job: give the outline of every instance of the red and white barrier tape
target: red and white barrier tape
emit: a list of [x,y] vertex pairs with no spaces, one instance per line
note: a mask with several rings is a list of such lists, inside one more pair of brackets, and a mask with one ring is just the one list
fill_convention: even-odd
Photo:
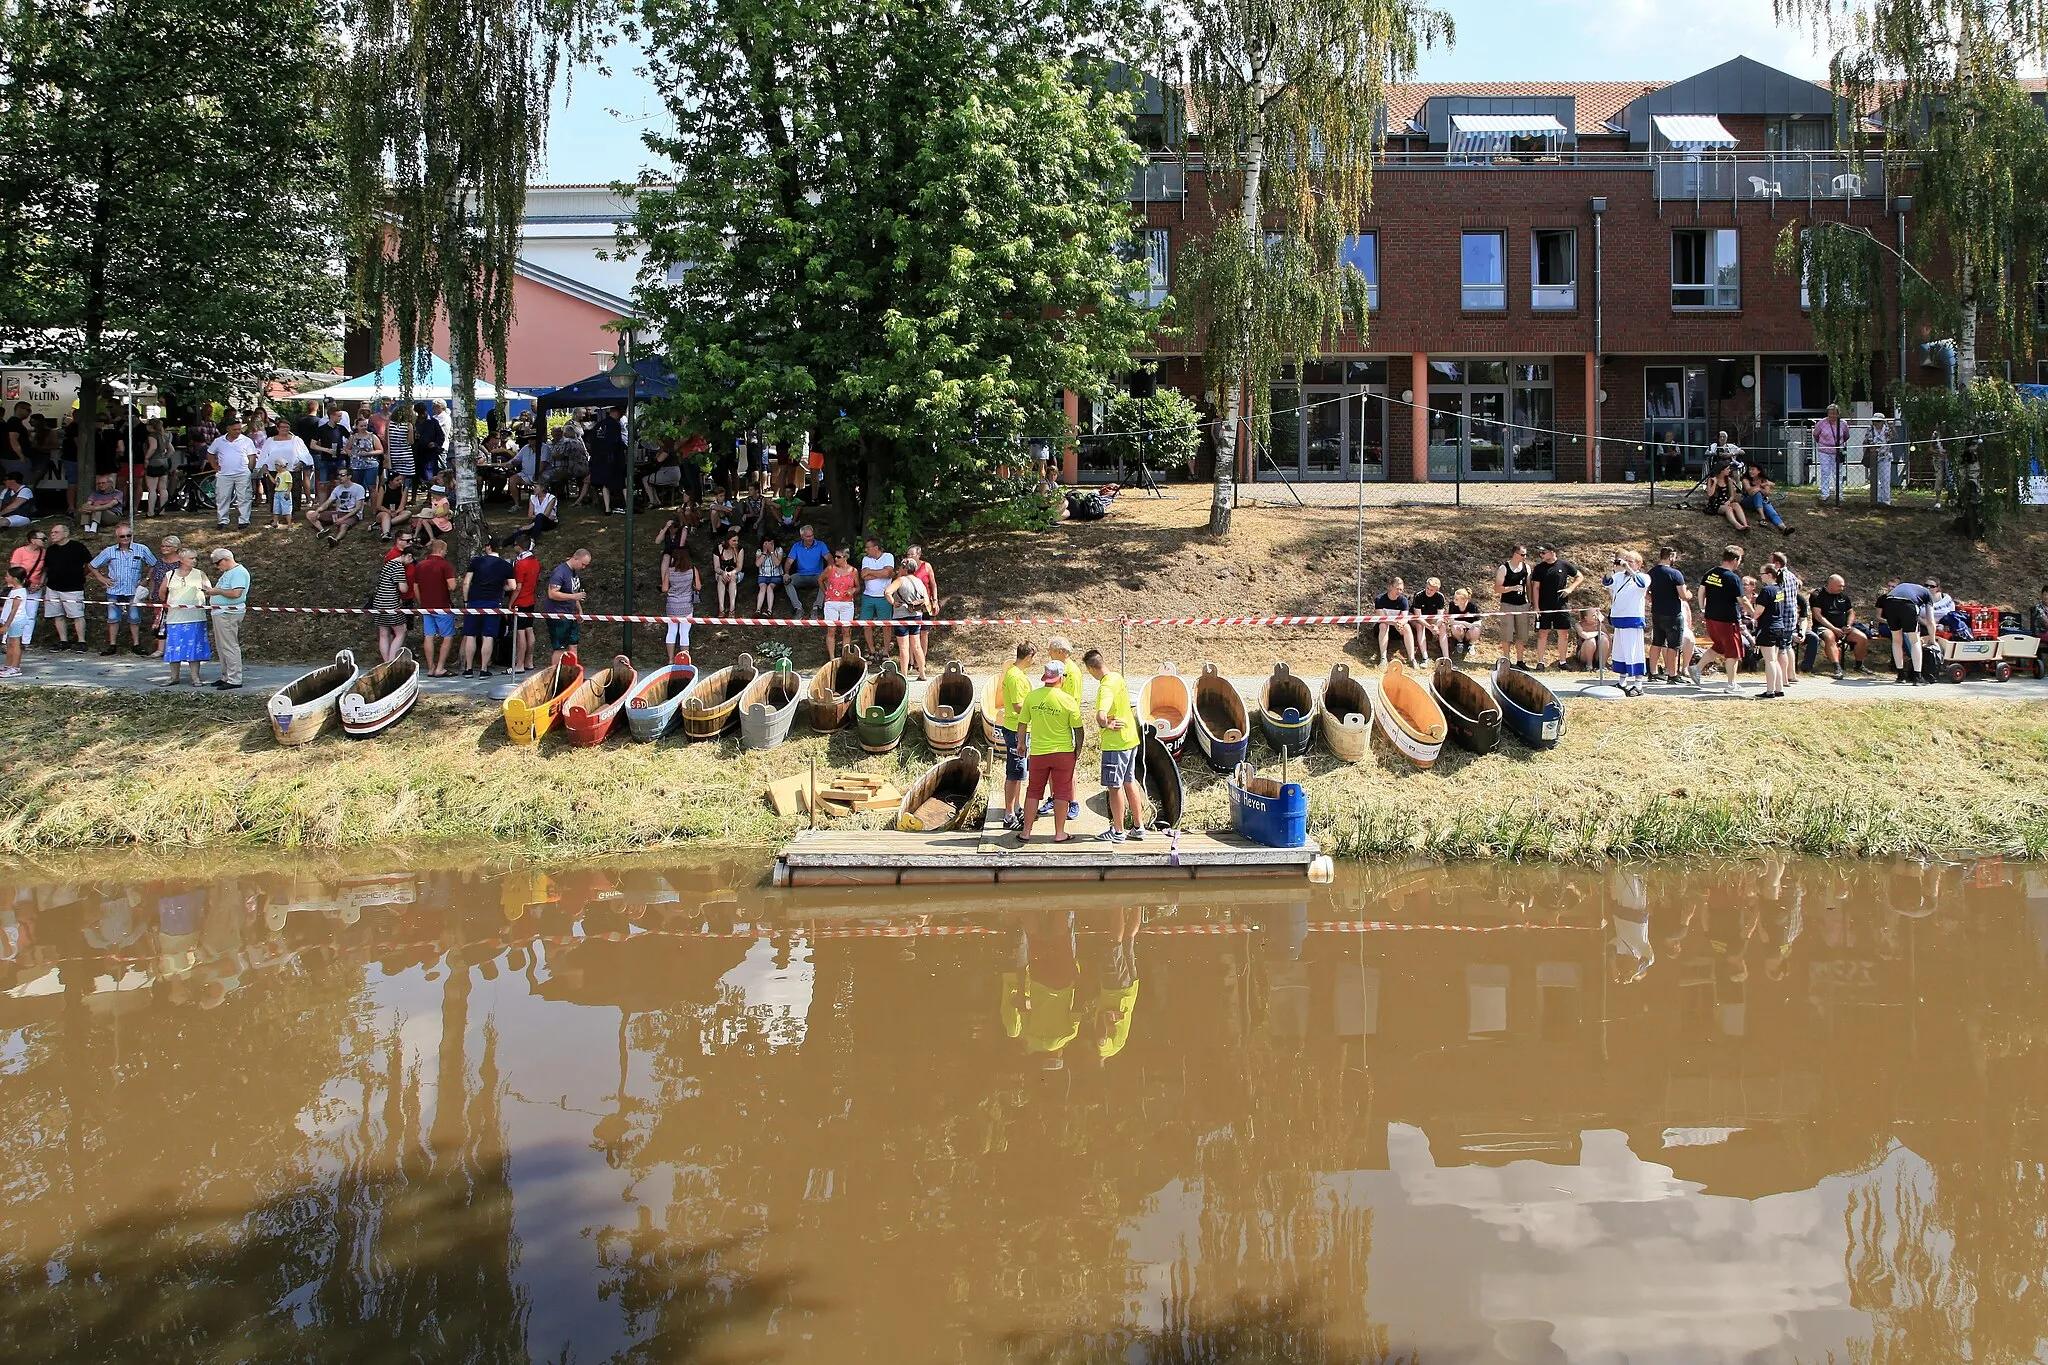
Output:
[[[802,617],[719,617],[589,613],[574,616],[536,612],[533,608],[453,607],[434,609],[414,607],[313,607],[252,604],[244,607],[186,607],[182,610],[332,616],[523,616],[536,622],[571,619],[580,623],[715,626],[740,626],[753,628],[890,627],[901,623],[923,627],[993,627],[1103,625],[1126,627],[1284,627],[1395,624],[1401,621],[1424,623],[1420,617],[1397,618],[1383,612],[1327,615],[1171,617],[1085,616],[905,619],[834,622]],[[1481,618],[1539,614],[1533,609],[1474,613]],[[162,610],[162,604],[143,603],[143,609]],[[107,602],[93,601],[86,606],[105,607]]]

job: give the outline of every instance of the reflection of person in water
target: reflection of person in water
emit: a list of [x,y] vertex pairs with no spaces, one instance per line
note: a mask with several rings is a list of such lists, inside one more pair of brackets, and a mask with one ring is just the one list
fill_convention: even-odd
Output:
[[1095,991],[1089,1013],[1089,1035],[1098,1058],[1105,1061],[1121,1053],[1128,1040],[1138,992],[1137,938],[1143,923],[1144,911],[1134,905],[1112,912],[1113,929],[1086,939],[1085,975]]
[[1081,1021],[1076,1009],[1077,963],[1072,912],[1036,910],[1027,912],[1016,936],[1014,969],[1001,973],[1000,1021],[1008,1037],[1021,1039],[1027,1051],[1048,1071],[1062,1067],[1061,1050],[1079,1034]]
[[1647,879],[1641,870],[1617,867],[1612,874],[1610,969],[1613,982],[1619,986],[1641,981],[1655,961],[1655,953],[1650,941]]

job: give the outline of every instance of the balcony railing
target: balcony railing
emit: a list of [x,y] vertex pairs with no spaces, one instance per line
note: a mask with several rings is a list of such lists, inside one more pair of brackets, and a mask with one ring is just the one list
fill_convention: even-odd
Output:
[[1886,198],[1884,162],[1880,158],[1828,153],[1657,153],[1652,160],[1658,202],[1670,200],[1713,201],[1750,200],[1761,202],[1783,199],[1807,203]]
[[[1574,151],[1501,155],[1481,155],[1436,151],[1384,151],[1375,163],[1379,171],[1444,170],[1489,173],[1560,171],[1649,172],[1656,201],[1730,202],[1747,201],[1765,204],[1779,199],[1804,203],[1887,199],[1887,162],[1881,157],[1838,152],[1755,152],[1751,151],[1661,152]],[[1158,156],[1135,170],[1129,196],[1135,202],[1184,199],[1186,187],[1183,164],[1178,157]],[[1186,169],[1199,173],[1205,168],[1198,155],[1186,162]]]

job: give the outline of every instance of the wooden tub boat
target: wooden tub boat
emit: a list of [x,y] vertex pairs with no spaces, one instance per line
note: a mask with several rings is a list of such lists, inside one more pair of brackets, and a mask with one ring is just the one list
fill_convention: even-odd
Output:
[[649,742],[656,740],[669,729],[686,691],[697,675],[697,669],[690,663],[686,652],[680,652],[674,662],[640,677],[627,696],[624,713],[632,738]]
[[977,713],[980,731],[991,755],[1000,755],[1006,752],[1006,741],[1002,724],[997,717],[997,709],[1001,701],[1001,674],[990,678],[979,689],[980,699]]
[[1158,671],[1140,686],[1136,704],[1137,717],[1140,723],[1154,726],[1162,743],[1177,755],[1186,739],[1194,711],[1191,691],[1187,680],[1178,674],[1172,661],[1164,661]]
[[411,710],[418,697],[420,668],[409,650],[401,649],[393,659],[361,675],[341,695],[338,705],[341,728],[349,737],[359,739],[372,737],[392,727]]
[[1159,738],[1157,727],[1142,723],[1140,729],[1142,739],[1137,759],[1139,781],[1145,794],[1150,827],[1163,830],[1179,828],[1184,810],[1184,788],[1177,761],[1170,747]]
[[1565,727],[1564,710],[1554,693],[1539,679],[1524,671],[1512,668],[1505,659],[1496,665],[1493,677],[1493,689],[1500,702],[1503,728],[1528,747],[1539,750],[1554,748],[1561,738]]
[[1368,755],[1373,725],[1373,707],[1369,690],[1351,675],[1348,665],[1340,662],[1334,665],[1322,691],[1318,707],[1323,740],[1334,756],[1346,762],[1359,762]]
[[582,680],[583,670],[575,652],[571,649],[556,663],[539,670],[527,677],[503,703],[504,724],[513,744],[534,746],[557,721],[562,704]]
[[984,764],[981,751],[970,746],[933,764],[908,790],[899,804],[892,827],[902,832],[930,832],[965,828],[976,811]]
[[338,719],[339,698],[361,675],[351,651],[343,649],[335,655],[332,663],[303,674],[272,695],[267,702],[267,711],[275,739],[282,746],[296,746],[310,742]]
[[1229,680],[1221,675],[1214,663],[1206,663],[1193,688],[1194,715],[1191,724],[1198,747],[1209,767],[1216,772],[1232,773],[1243,760],[1248,747],[1249,721],[1243,700]]
[[1266,847],[1297,848],[1306,844],[1307,801],[1300,784],[1259,777],[1250,763],[1241,764],[1226,780],[1232,829],[1239,836]]
[[588,673],[563,701],[561,720],[572,744],[582,746],[600,745],[611,733],[624,710],[637,678],[637,671],[628,656],[616,655],[609,667]]
[[856,703],[855,726],[860,745],[867,753],[880,754],[893,751],[900,742],[907,717],[909,692],[908,685],[894,660],[885,660],[878,669],[871,671],[863,684]]
[[847,645],[838,657],[828,662],[813,675],[806,694],[805,716],[812,728],[826,733],[844,727],[850,718],[858,693],[867,675],[868,666],[864,656],[856,646]]
[[1282,756],[1297,757],[1305,753],[1312,742],[1315,714],[1314,698],[1307,683],[1294,676],[1286,663],[1276,663],[1271,674],[1261,687],[1258,720],[1267,740]]
[[1426,686],[1397,660],[1390,660],[1378,681],[1373,710],[1380,732],[1400,755],[1418,769],[1428,769],[1437,761],[1449,729],[1443,712]]
[[758,674],[750,654],[742,654],[734,664],[707,674],[701,673],[684,694],[678,721],[686,738],[693,740],[714,739],[737,723],[740,697]]
[[798,711],[805,697],[804,680],[784,659],[772,670],[759,674],[742,695],[739,702],[741,745],[748,749],[766,749],[775,747],[788,740]]
[[935,754],[953,753],[966,743],[977,713],[975,682],[958,661],[951,661],[928,686],[922,705],[923,725],[928,744]]
[[1448,660],[1439,660],[1431,677],[1431,688],[1445,717],[1451,740],[1473,754],[1490,754],[1499,746],[1502,727],[1502,710],[1491,690],[1480,680],[1462,671]]

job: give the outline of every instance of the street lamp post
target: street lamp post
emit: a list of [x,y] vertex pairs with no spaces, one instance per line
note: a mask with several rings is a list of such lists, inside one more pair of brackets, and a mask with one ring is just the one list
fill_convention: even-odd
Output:
[[[634,615],[634,498],[635,478],[634,457],[634,421],[638,374],[631,357],[631,333],[627,331],[622,340],[622,347],[609,372],[610,383],[625,392],[627,401],[624,437],[624,469],[623,490],[625,513],[624,536],[624,615]],[[622,651],[630,658],[633,651],[633,623],[629,620],[622,626]]]

